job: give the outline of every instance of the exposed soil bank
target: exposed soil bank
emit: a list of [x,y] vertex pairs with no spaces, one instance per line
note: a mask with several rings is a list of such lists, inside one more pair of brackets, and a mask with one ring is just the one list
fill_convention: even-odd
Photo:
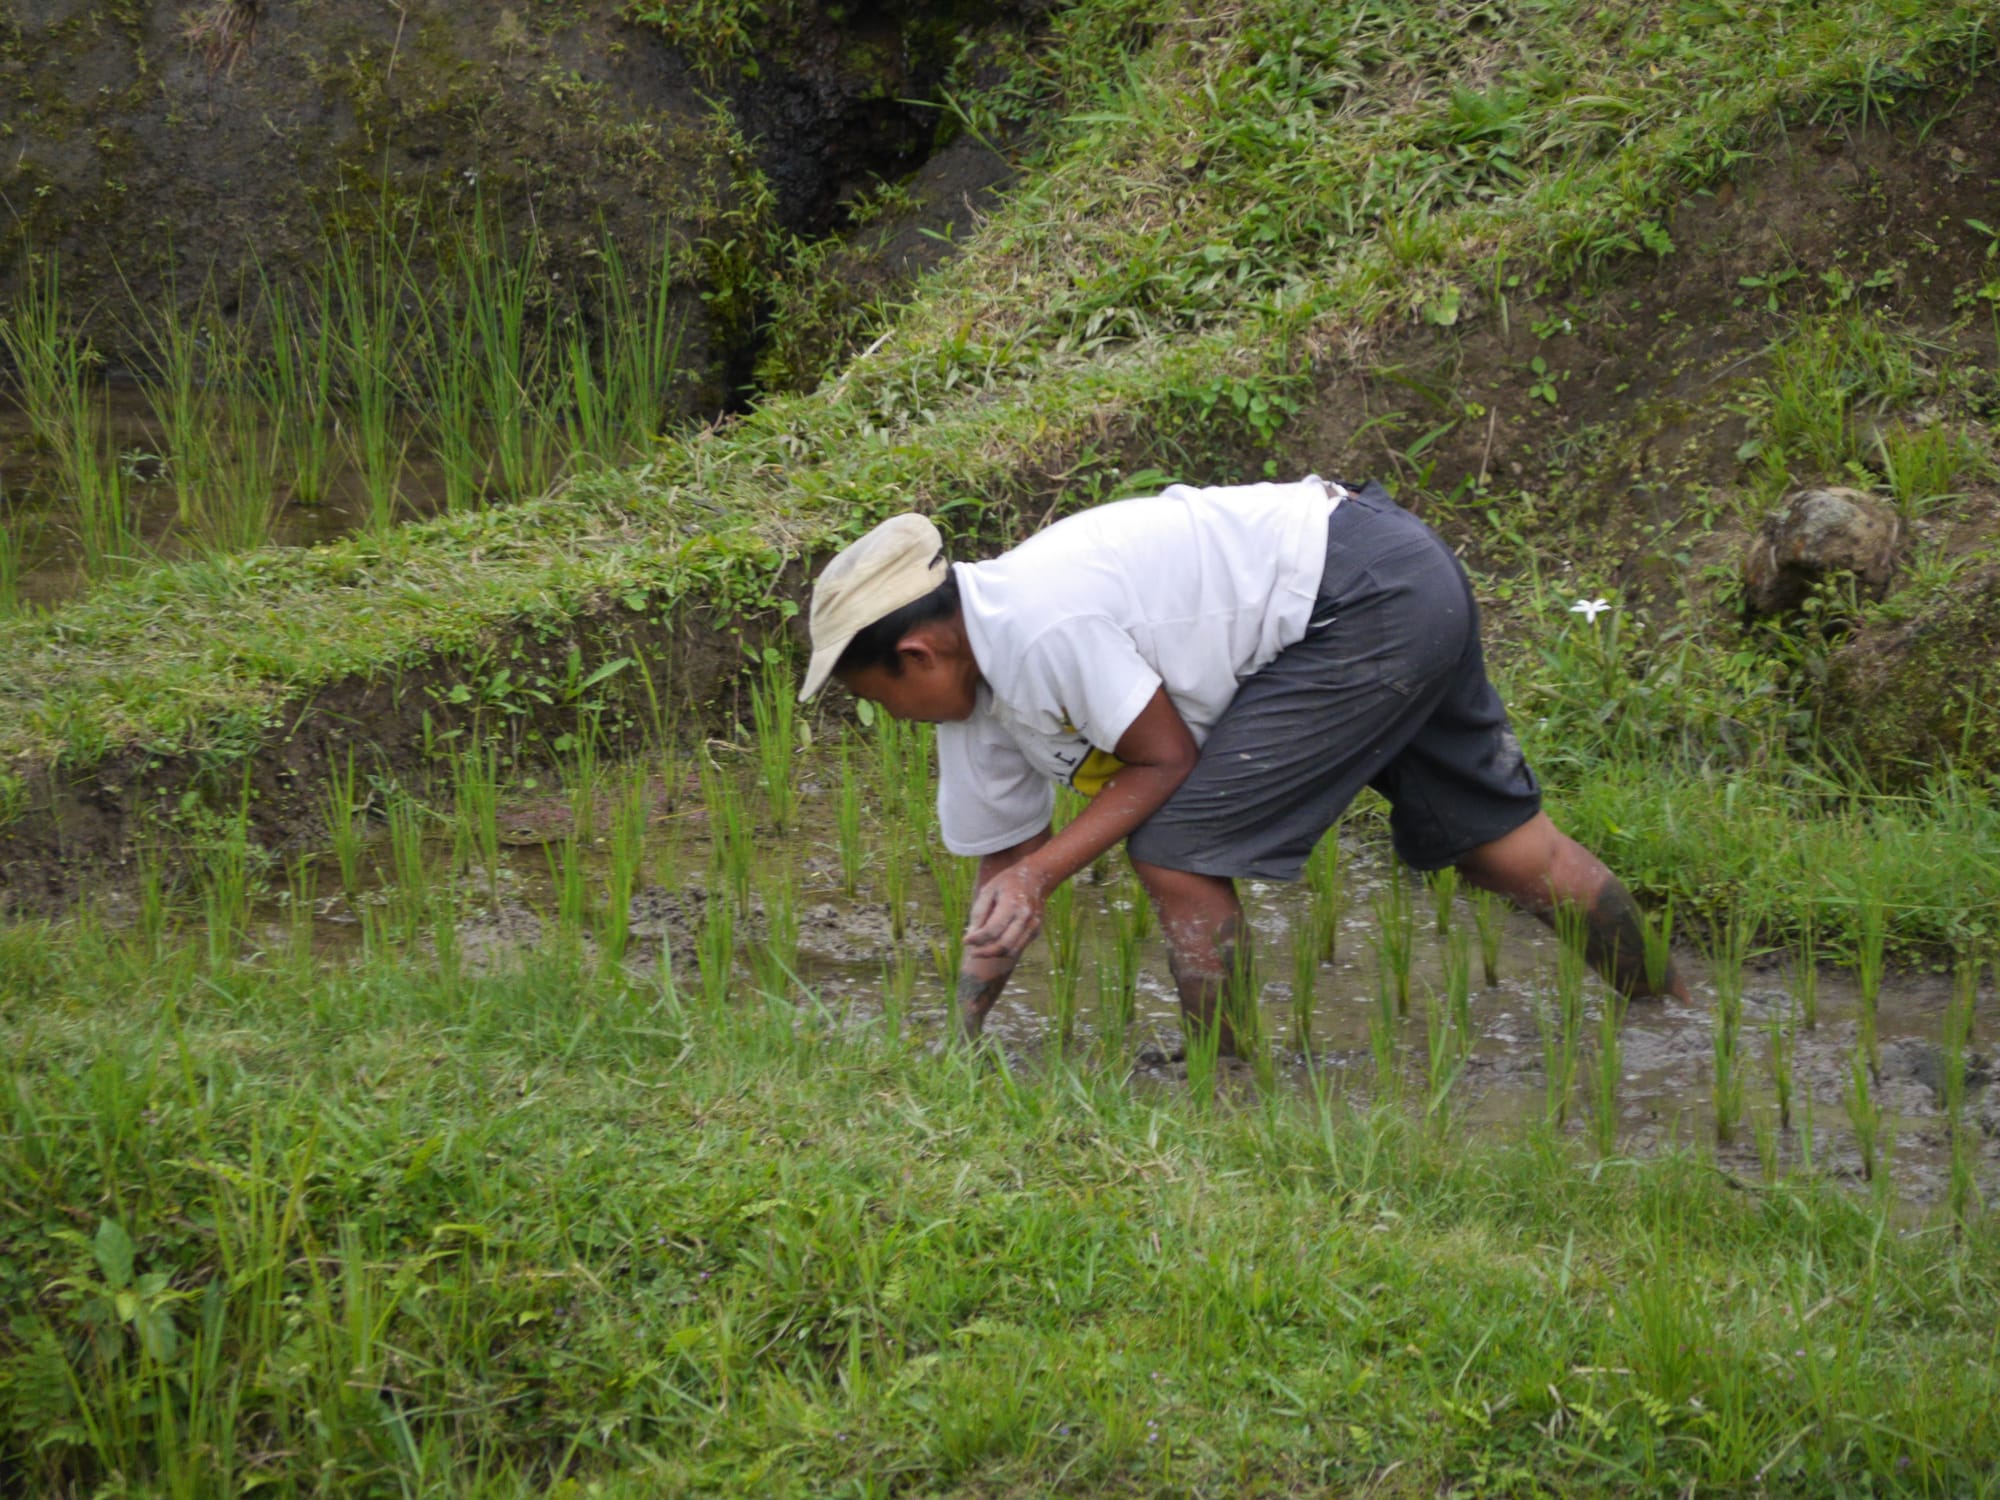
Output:
[[298,6],[219,0],[201,5],[44,0],[0,17],[0,122],[10,146],[0,164],[0,305],[15,298],[32,257],[55,253],[77,310],[99,309],[91,333],[115,369],[136,359],[134,330],[100,314],[192,300],[211,271],[219,278],[225,315],[237,312],[239,276],[288,278],[317,259],[330,227],[352,229],[382,215],[409,229],[419,258],[441,219],[482,200],[520,244],[531,229],[544,238],[551,276],[576,281],[585,249],[606,234],[636,254],[664,234],[679,253],[688,319],[689,410],[714,412],[747,376],[782,234],[823,234],[842,226],[844,198],[917,170],[944,138],[933,99],[965,53],[1026,28],[1042,7],[1031,0],[922,0],[856,11],[800,2],[729,50],[631,19],[647,9],[598,0],[510,8],[453,0],[418,7],[340,0]]

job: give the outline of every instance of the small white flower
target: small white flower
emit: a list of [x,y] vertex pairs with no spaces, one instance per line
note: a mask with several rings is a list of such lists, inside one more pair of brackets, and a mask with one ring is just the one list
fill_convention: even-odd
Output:
[[1599,614],[1613,608],[1608,600],[1600,597],[1592,599],[1576,601],[1570,608],[1570,612],[1584,615],[1587,623],[1594,625],[1595,620]]

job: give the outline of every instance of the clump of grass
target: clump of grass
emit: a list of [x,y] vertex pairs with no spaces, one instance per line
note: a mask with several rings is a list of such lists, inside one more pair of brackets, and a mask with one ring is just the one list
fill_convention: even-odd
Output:
[[406,948],[414,946],[428,920],[430,874],[426,853],[425,810],[413,796],[400,790],[391,795],[385,808],[393,883],[392,904],[400,939]]
[[1470,1007],[1471,973],[1471,959],[1468,938],[1461,925],[1453,929],[1446,942],[1442,965],[1445,994],[1451,1013],[1453,1031],[1462,1054],[1469,1056],[1474,1040],[1473,1024]]
[[1488,989],[1499,983],[1499,959],[1503,929],[1503,908],[1496,894],[1482,888],[1474,892],[1473,906],[1482,964],[1483,983]]
[[1670,964],[1675,917],[1673,901],[1670,897],[1655,910],[1642,913],[1643,969],[1650,992],[1661,994]]
[[207,849],[202,869],[201,892],[208,967],[215,972],[236,964],[248,932],[251,903],[251,859],[246,798]]
[[319,505],[326,497],[334,467],[334,432],[329,418],[336,405],[335,341],[323,335],[331,299],[327,270],[323,262],[306,284],[304,308],[265,278],[261,298],[271,353],[260,374],[261,393],[273,428],[277,472],[285,477],[293,501],[305,505]]
[[[1144,905],[1143,895],[1110,905],[1112,949],[1110,966],[1100,970],[1100,1002],[1104,997],[1103,985],[1108,980],[1110,991],[1108,1035],[1122,1044],[1135,1015],[1141,939],[1140,934],[1143,918],[1137,908]],[[1224,1014],[1219,1003],[1216,1014],[1218,1020]]]
[[1374,901],[1376,919],[1375,942],[1379,967],[1394,996],[1398,1016],[1409,1013],[1411,971],[1414,957],[1414,904],[1399,867],[1393,865],[1378,889]]
[[588,863],[589,841],[583,830],[573,827],[568,833],[544,846],[556,902],[558,951],[572,959],[580,950],[583,936],[590,926],[594,909],[591,893]]
[[902,1036],[916,989],[918,969],[916,955],[906,947],[899,946],[884,966],[882,993],[883,997],[883,1018],[889,1034],[894,1039]]
[[1625,999],[1614,987],[1605,986],[1599,1008],[1593,1076],[1593,1102],[1592,1121],[1595,1147],[1601,1156],[1610,1156],[1616,1149],[1619,1114],[1619,1091],[1623,1074],[1622,1026],[1625,1012]]
[[488,739],[463,748],[452,760],[454,815],[455,864],[460,868],[478,868],[483,874],[490,899],[497,899],[501,854],[499,807],[500,800],[498,747]]
[[1427,1087],[1425,1101],[1425,1118],[1440,1129],[1449,1122],[1449,1093],[1463,1070],[1468,1050],[1458,1023],[1457,1012],[1450,994],[1427,986],[1425,1001]]

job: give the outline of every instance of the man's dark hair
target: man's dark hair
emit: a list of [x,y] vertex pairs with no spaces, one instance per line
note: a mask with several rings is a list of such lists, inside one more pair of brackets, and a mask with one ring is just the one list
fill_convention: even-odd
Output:
[[885,616],[859,631],[844,649],[833,670],[835,676],[872,667],[880,668],[892,676],[901,676],[902,664],[897,653],[897,644],[912,628],[932,621],[953,618],[960,612],[959,587],[955,572],[948,569],[945,581],[931,592]]

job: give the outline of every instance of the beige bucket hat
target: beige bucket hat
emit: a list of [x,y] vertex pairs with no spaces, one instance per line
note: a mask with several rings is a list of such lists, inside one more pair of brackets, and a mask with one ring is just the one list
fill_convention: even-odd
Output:
[[815,583],[810,606],[809,633],[813,650],[798,700],[807,701],[820,690],[853,637],[877,621],[934,591],[949,574],[941,534],[926,516],[906,512],[886,520],[837,554],[826,566]]

